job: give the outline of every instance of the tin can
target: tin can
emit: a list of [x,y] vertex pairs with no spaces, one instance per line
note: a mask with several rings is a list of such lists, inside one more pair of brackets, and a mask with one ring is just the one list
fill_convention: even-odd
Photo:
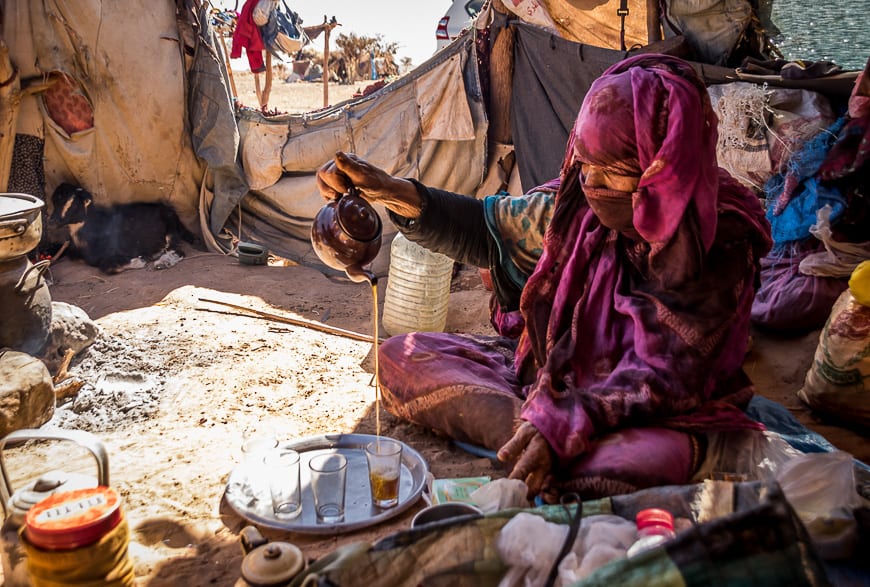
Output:
[[122,510],[120,497],[111,487],[99,486],[54,494],[33,506],[27,513],[21,537],[27,556],[27,567],[33,587],[101,585],[113,587],[133,586],[134,572],[128,555],[129,528]]

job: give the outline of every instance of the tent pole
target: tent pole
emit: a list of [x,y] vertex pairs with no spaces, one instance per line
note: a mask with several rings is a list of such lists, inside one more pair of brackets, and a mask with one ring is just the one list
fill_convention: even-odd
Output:
[[327,107],[329,103],[329,43],[331,28],[328,23],[326,15],[324,15],[324,22],[325,28],[324,33],[325,37],[324,44],[322,75],[323,79],[323,106]]
[[223,50],[223,54],[226,68],[228,73],[232,93],[232,97],[234,100],[239,97],[235,84],[229,53],[224,35],[220,32],[218,32],[218,36],[220,37]]
[[272,54],[266,50],[265,61],[266,70],[265,75],[265,83],[261,100],[261,109],[265,111],[267,109],[271,90],[273,73],[272,70]]
[[659,11],[659,4],[658,0],[646,0],[647,24],[647,31],[648,35],[647,44],[663,40],[663,38],[661,27],[661,21]]
[[260,72],[254,72],[255,92],[257,100],[259,105],[262,105],[262,92],[260,78]]

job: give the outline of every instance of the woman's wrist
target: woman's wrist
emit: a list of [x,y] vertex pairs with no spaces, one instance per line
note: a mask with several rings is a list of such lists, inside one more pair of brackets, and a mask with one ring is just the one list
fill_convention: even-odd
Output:
[[389,210],[398,215],[410,219],[414,219],[419,218],[422,212],[423,200],[414,183],[406,179],[393,177],[381,196],[376,200]]

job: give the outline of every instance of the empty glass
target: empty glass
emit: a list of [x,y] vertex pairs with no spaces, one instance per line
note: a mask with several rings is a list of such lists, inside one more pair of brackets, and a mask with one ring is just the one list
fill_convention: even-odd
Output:
[[300,456],[298,452],[292,449],[279,447],[268,454],[265,461],[269,477],[269,484],[271,495],[273,513],[277,519],[292,519],[298,516],[302,510],[300,480]]
[[316,455],[309,462],[312,489],[318,523],[338,523],[344,520],[347,460],[344,455],[337,453]]

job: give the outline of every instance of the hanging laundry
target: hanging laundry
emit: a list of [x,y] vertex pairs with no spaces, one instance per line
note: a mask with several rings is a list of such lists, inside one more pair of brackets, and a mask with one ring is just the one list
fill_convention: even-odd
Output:
[[251,72],[256,73],[262,72],[266,70],[263,54],[265,48],[259,27],[253,22],[253,10],[257,4],[258,0],[246,0],[239,15],[233,37],[230,57],[236,59],[241,57],[243,47],[246,53]]

